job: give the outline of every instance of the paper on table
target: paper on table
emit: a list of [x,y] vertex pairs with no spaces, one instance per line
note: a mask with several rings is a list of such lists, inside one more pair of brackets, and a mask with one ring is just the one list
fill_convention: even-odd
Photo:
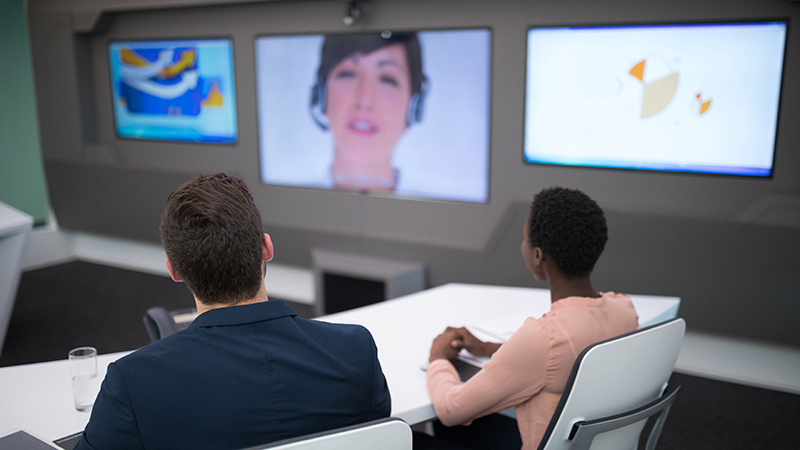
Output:
[[65,450],[72,450],[76,446],[78,442],[81,438],[83,434],[83,431],[81,431],[71,435],[55,440],[54,443]]
[[[529,316],[527,315],[515,315],[503,317],[474,325],[468,328],[471,332],[474,330],[486,336],[491,339],[481,339],[493,342],[504,342],[521,327]],[[473,333],[478,337],[477,334]]]

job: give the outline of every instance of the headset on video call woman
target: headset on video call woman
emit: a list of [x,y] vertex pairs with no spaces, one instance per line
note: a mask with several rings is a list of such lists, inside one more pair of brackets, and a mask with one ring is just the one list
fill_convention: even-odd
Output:
[[[315,123],[323,130],[328,130],[328,120],[325,115],[326,103],[326,78],[318,74],[316,82],[311,89],[310,113]],[[411,96],[409,103],[407,119],[407,125],[409,128],[412,124],[421,122],[423,114],[423,105],[426,94],[428,90],[428,81],[424,74],[419,91],[414,92]]]

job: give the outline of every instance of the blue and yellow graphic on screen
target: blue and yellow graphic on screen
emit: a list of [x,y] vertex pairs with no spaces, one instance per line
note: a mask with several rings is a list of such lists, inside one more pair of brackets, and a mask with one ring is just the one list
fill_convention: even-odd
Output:
[[114,42],[109,45],[117,131],[119,137],[146,139],[214,143],[231,143],[236,141],[236,115],[231,43],[225,39],[210,40],[176,41],[146,41]]

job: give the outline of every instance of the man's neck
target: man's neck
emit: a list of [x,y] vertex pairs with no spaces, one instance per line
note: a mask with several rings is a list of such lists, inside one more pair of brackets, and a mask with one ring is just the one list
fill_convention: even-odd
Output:
[[227,307],[245,305],[269,301],[266,291],[264,282],[262,282],[258,292],[255,297],[234,304],[212,303],[202,303],[196,296],[194,297],[198,313],[198,315],[211,310]]

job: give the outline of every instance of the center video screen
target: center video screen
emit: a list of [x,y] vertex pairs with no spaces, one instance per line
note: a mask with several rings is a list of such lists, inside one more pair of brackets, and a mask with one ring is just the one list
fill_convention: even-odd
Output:
[[486,204],[488,197],[490,55],[490,31],[485,29],[405,32],[381,32],[357,34],[266,36],[257,38],[255,43],[261,180],[264,184],[350,191],[364,193]]
[[545,28],[530,28],[528,35],[524,153],[526,162],[549,164],[768,177],[772,174],[787,27],[786,21],[756,22]]

